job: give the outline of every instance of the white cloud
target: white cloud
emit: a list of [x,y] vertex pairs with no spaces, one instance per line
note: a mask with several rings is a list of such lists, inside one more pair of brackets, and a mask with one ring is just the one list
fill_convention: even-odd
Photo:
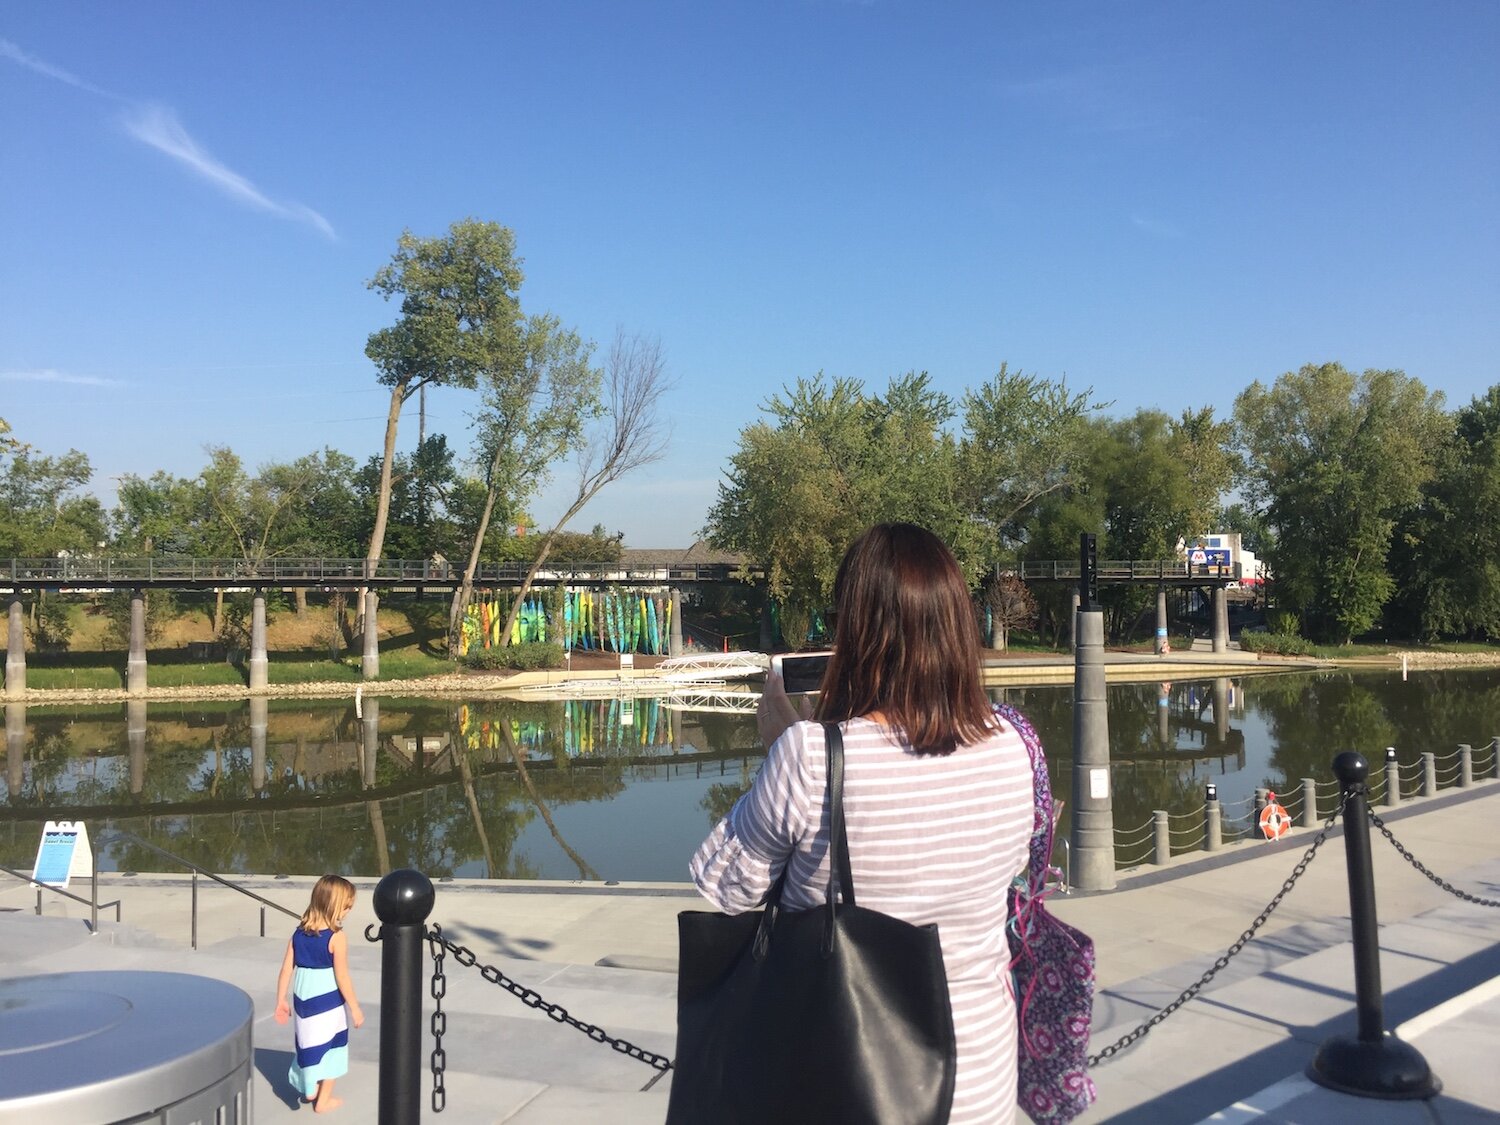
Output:
[[0,380],[9,381],[19,381],[92,386],[119,386],[124,384],[118,380],[96,376],[72,374],[51,369],[22,371],[0,371]]
[[114,101],[128,103],[123,115],[124,128],[137,140],[168,155],[239,203],[281,218],[309,225],[331,240],[336,237],[333,227],[323,215],[299,202],[273,200],[258,189],[249,179],[210,156],[184,128],[171,108],[162,105],[129,103],[125,99],[31,55],[9,40],[0,38],[0,59],[6,59],[51,79]]
[[330,239],[336,237],[333,228],[323,216],[311,208],[296,202],[278,202],[266,196],[247,179],[210,156],[187,132],[170,108],[158,104],[131,107],[123,117],[124,126],[137,140],[170,156],[235,200],[249,207],[310,225]]
[[8,59],[35,72],[87,92],[108,98],[118,100],[118,96],[79,78],[69,72],[54,66],[27,53],[16,44],[6,39],[0,38],[0,58]]

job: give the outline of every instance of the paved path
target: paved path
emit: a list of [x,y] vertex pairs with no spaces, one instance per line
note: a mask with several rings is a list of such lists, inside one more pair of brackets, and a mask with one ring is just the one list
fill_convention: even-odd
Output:
[[[1294,1122],[1303,1125],[1500,1121],[1500,1072],[1492,1056],[1500,1033],[1500,909],[1465,904],[1417,875],[1378,835],[1374,841],[1387,1021],[1421,1049],[1444,1084],[1443,1096],[1428,1102],[1376,1102],[1314,1088],[1300,1075],[1323,1038],[1353,1029],[1352,970],[1342,842],[1335,834],[1254,941],[1193,1001],[1095,1074],[1102,1100],[1083,1122]],[[671,1054],[674,1038],[675,915],[701,905],[691,889],[675,883],[609,888],[571,884],[442,882],[433,916],[452,938],[580,1017],[655,1051]],[[0,976],[27,976],[59,971],[121,969],[190,971],[243,987],[255,1003],[256,1122],[309,1117],[286,1087],[291,1033],[272,1021],[274,980],[292,920],[273,914],[261,939],[258,907],[230,891],[201,885],[200,949],[188,950],[190,888],[183,878],[141,875],[103,878],[105,898],[122,897],[125,921],[91,937],[74,904],[55,899],[35,918],[34,893],[18,882],[0,889]],[[1055,898],[1057,913],[1093,935],[1100,955],[1094,1049],[1117,1039],[1192,982],[1239,936],[1281,886],[1312,837],[1303,830],[1276,844],[1240,845],[1213,859],[1188,859],[1126,875],[1113,893]],[[426,1118],[455,1125],[661,1122],[669,1078],[644,1091],[654,1072],[540,1015],[449,960],[447,1111]],[[1439,874],[1478,895],[1500,900],[1500,783],[1487,780],[1470,791],[1413,803],[1386,818],[1397,837]],[[352,973],[368,1019],[352,1039],[351,1074],[338,1086],[347,1103],[334,1120],[373,1122],[376,1116],[380,952],[360,936],[372,917],[369,880],[360,880],[360,897],[350,921]],[[246,885],[300,911],[311,880],[249,877]]]

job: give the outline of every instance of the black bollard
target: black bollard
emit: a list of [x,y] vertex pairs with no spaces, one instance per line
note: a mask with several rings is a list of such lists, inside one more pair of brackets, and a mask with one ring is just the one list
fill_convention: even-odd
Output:
[[434,905],[435,893],[430,879],[413,869],[399,869],[383,877],[374,891],[373,907],[381,923],[382,967],[380,1027],[379,1125],[415,1125],[420,1121],[422,1081],[423,944],[426,932],[425,923]]
[[1306,1075],[1320,1085],[1353,1095],[1391,1100],[1432,1098],[1442,1089],[1420,1051],[1385,1031],[1379,961],[1379,944],[1365,783],[1369,770],[1366,760],[1356,752],[1346,750],[1334,759],[1333,768],[1347,801],[1344,806],[1344,837],[1349,881],[1356,996],[1357,1036],[1335,1035],[1322,1043]]

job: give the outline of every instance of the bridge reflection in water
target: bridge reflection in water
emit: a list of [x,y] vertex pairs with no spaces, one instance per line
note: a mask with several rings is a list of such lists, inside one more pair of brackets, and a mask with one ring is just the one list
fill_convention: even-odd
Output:
[[[0,863],[28,869],[46,819],[110,820],[211,870],[265,874],[340,871],[369,876],[407,865],[441,875],[506,878],[683,880],[687,855],[751,781],[762,755],[746,693],[709,688],[685,695],[468,702],[367,698],[357,711],[352,701],[265,700],[68,707],[7,704],[4,786],[0,793]],[[1397,746],[1404,765],[1500,729],[1500,670],[1413,673],[1331,673],[1109,687],[1116,818],[1122,824],[1144,823],[1156,808],[1181,813],[1201,806],[1203,781],[1214,780],[1226,805],[1251,796],[1256,787],[1325,776],[1331,748]],[[1032,717],[1050,749],[1054,789],[1070,793],[1071,689],[1052,686],[1003,689]],[[157,862],[121,843],[101,855],[105,869],[155,870]]]

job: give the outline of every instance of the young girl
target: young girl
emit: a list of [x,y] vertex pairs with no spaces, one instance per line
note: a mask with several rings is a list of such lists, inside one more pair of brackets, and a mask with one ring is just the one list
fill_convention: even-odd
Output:
[[293,1011],[286,998],[291,985],[296,1017],[294,1029],[295,1059],[288,1074],[291,1082],[318,1113],[329,1112],[343,1103],[332,1095],[334,1080],[348,1070],[348,1023],[359,1029],[365,1021],[350,979],[347,961],[347,939],[341,928],[354,903],[355,889],[349,881],[337,875],[325,875],[314,886],[309,904],[287,946],[278,981],[275,1020],[284,1025]]

